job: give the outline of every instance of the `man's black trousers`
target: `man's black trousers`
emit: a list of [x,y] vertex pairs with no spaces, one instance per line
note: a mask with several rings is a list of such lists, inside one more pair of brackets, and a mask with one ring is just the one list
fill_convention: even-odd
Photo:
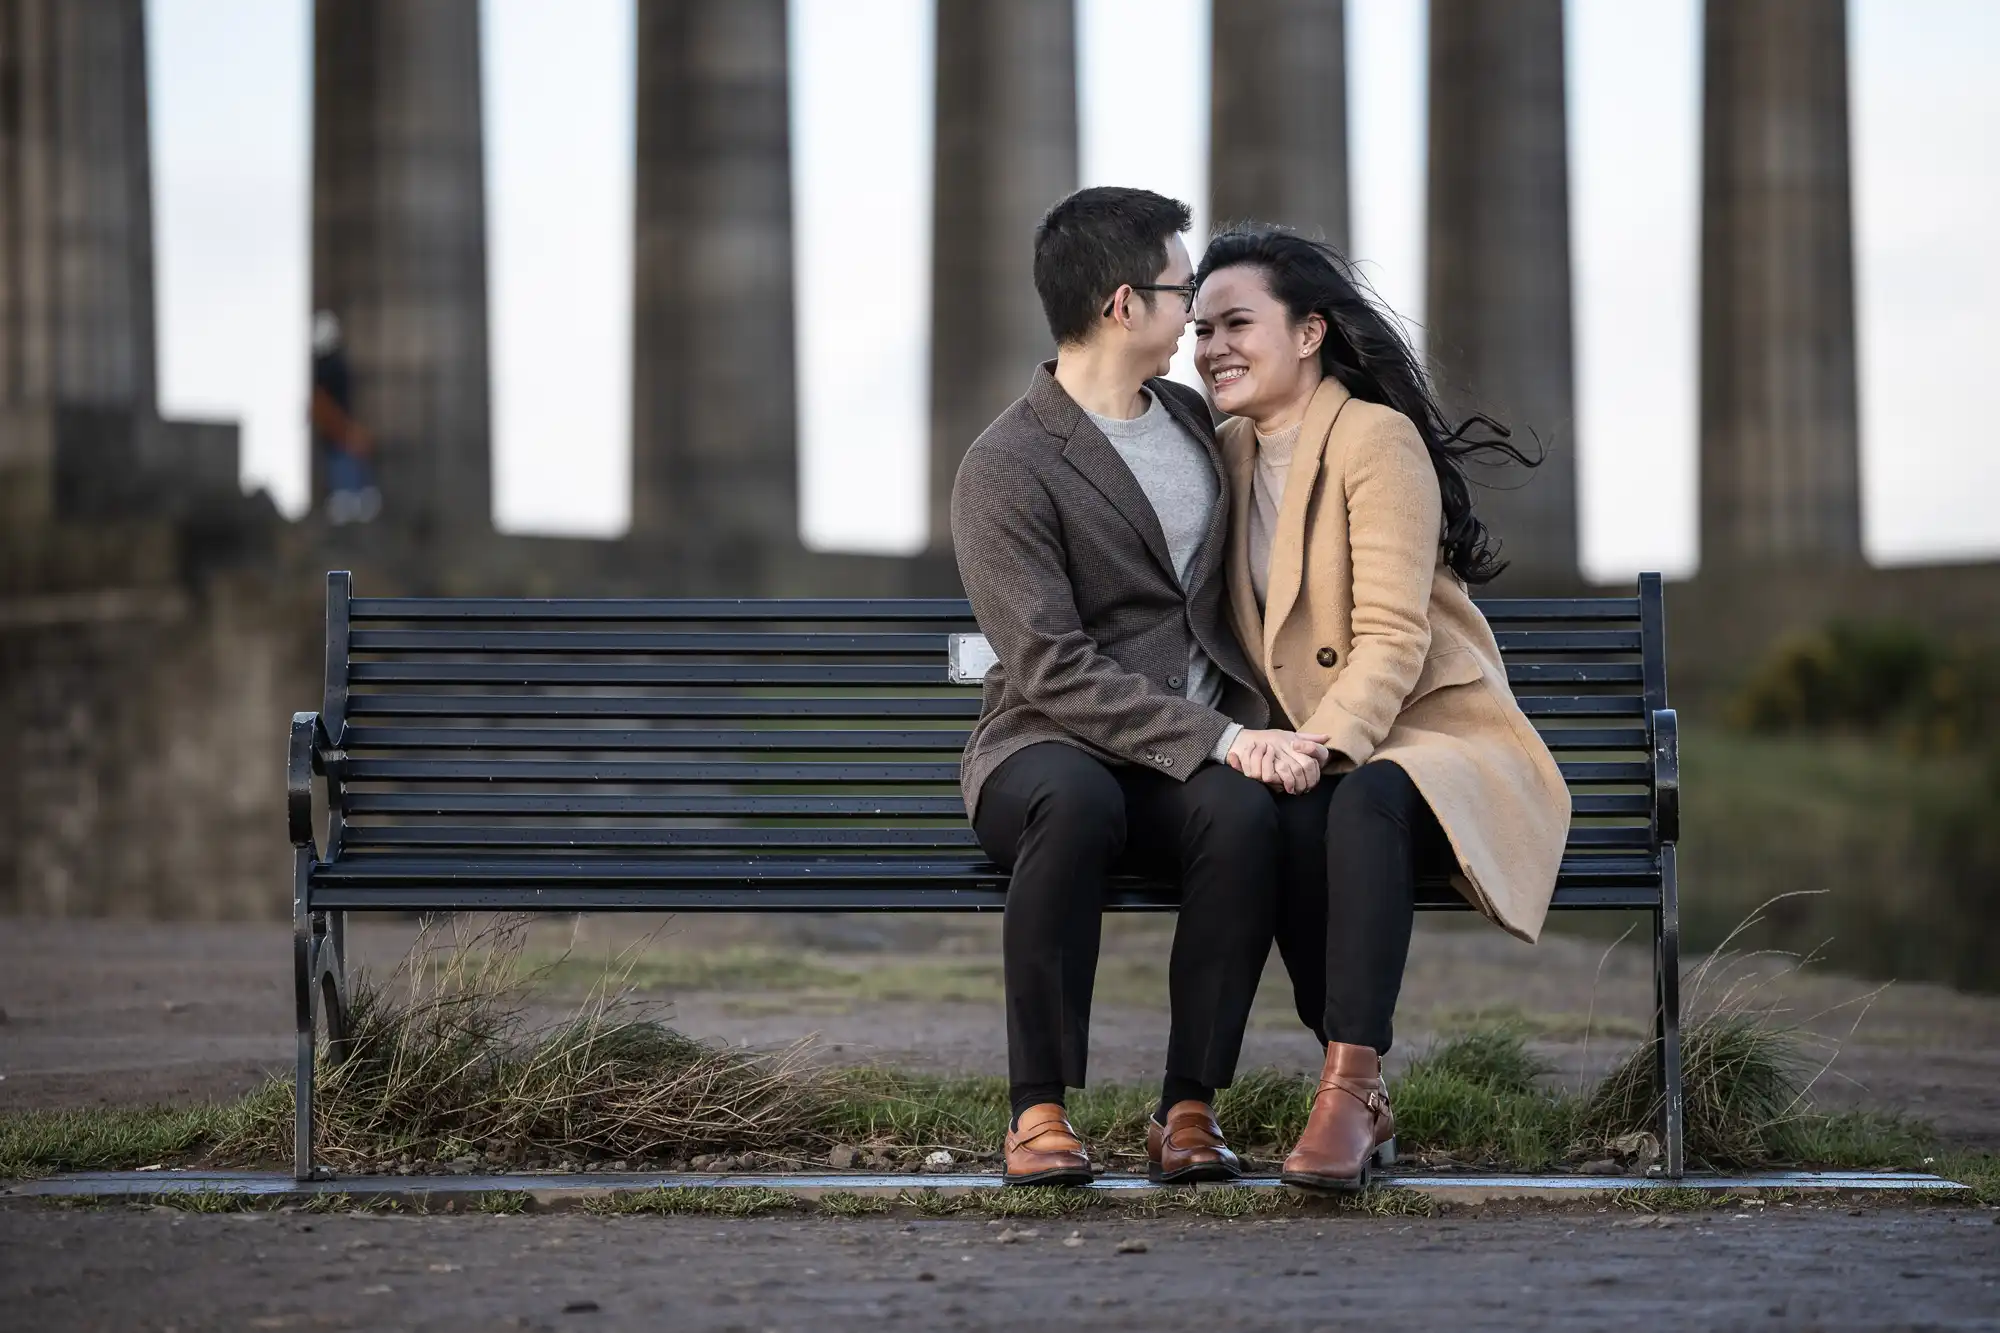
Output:
[[1222,764],[1206,763],[1184,782],[1136,765],[1108,765],[1062,742],[1032,744],[1004,761],[984,783],[974,824],[983,850],[1011,873],[1002,932],[1011,1083],[1081,1087],[1085,1084],[1089,1016],[1108,877],[1117,872],[1141,873],[1180,884],[1180,908],[1169,968],[1171,1030],[1165,1072],[1216,1089],[1231,1083],[1250,1009],[1275,931],[1281,846],[1276,804],[1266,787]]

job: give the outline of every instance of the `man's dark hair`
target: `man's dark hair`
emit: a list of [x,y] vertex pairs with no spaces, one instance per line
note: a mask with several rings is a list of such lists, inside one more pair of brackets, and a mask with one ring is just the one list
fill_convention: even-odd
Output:
[[1094,187],[1075,192],[1053,206],[1038,225],[1034,241],[1033,277],[1051,332],[1058,344],[1074,344],[1088,338],[1106,303],[1121,285],[1153,283],[1163,268],[1168,240],[1191,227],[1191,212],[1187,204],[1140,188]]

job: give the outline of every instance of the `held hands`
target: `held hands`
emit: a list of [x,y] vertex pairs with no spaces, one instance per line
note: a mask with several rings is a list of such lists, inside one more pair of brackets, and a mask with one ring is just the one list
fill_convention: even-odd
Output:
[[1254,730],[1246,728],[1238,733],[1227,754],[1228,764],[1246,775],[1289,794],[1299,794],[1310,790],[1318,783],[1322,766],[1330,757],[1326,736],[1298,733],[1278,729]]

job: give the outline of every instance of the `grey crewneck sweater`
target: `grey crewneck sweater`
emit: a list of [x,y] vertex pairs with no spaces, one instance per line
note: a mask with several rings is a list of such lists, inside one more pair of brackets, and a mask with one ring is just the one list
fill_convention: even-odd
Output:
[[[1208,528],[1221,492],[1206,450],[1149,390],[1140,390],[1148,405],[1139,417],[1125,420],[1086,413],[1129,467],[1160,521],[1176,577],[1185,589],[1192,561]],[[1219,710],[1226,678],[1191,637],[1185,692],[1188,699]],[[1231,721],[1211,755],[1220,763],[1243,727]]]

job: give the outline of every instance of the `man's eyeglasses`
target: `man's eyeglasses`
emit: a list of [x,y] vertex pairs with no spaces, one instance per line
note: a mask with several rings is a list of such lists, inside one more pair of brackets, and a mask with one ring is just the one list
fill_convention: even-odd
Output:
[[[1130,284],[1133,291],[1160,292],[1173,292],[1181,295],[1186,310],[1191,313],[1196,296],[1196,284],[1192,281],[1184,284]],[[1116,304],[1115,293],[1113,298],[1108,302],[1102,313],[1106,318],[1112,314]]]

